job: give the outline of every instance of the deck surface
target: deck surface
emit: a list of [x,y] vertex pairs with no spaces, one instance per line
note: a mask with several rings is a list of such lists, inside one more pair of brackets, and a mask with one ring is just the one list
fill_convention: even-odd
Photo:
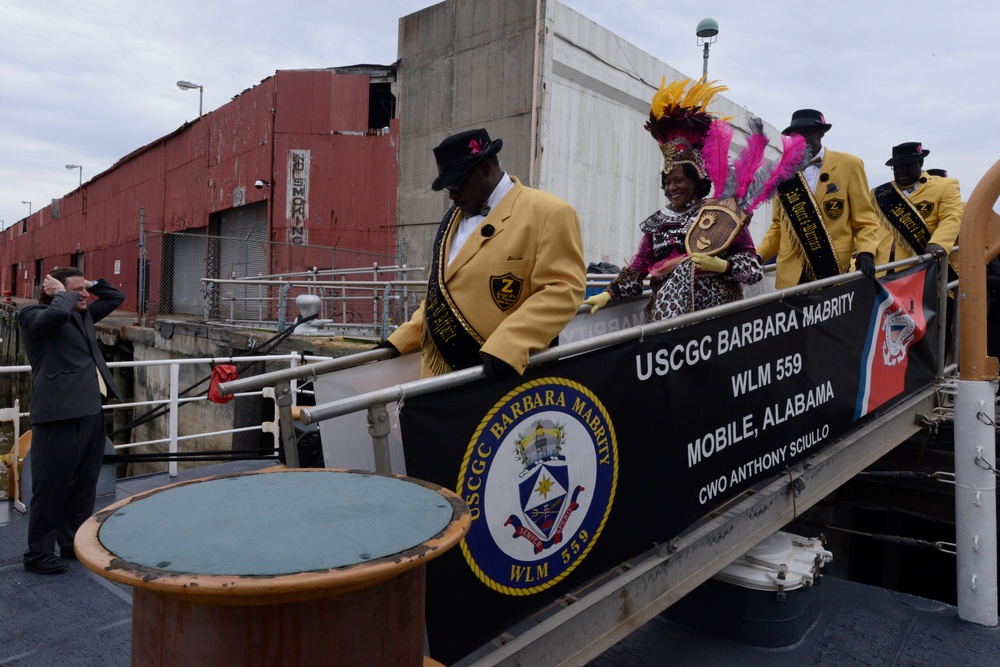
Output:
[[[790,648],[772,649],[751,648],[657,617],[589,663],[591,667],[640,666],[644,667],[805,666],[940,667],[944,665],[1000,665],[1000,630],[960,622],[952,605],[827,576],[820,587],[818,618],[802,640]],[[126,667],[130,661],[131,621],[131,589],[95,575],[78,562],[71,562],[67,573],[46,577],[25,572],[20,559],[26,544],[27,520],[4,502],[0,515],[0,667]],[[100,507],[170,482],[163,474],[119,482],[116,495],[98,499]],[[207,467],[181,473],[177,480],[263,468],[272,462],[239,462]]]

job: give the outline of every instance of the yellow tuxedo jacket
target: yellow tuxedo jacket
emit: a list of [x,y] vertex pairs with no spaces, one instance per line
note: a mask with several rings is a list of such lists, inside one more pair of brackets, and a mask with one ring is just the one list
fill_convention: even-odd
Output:
[[[579,219],[571,206],[554,195],[524,186],[512,176],[514,185],[465,243],[445,272],[446,288],[467,322],[485,341],[480,351],[498,357],[522,374],[531,354],[548,347],[579,309],[584,297],[586,276]],[[425,323],[423,302],[409,321],[401,325],[388,339],[402,354],[420,348]],[[432,375],[424,354],[420,377]],[[493,227],[493,234],[485,237],[481,231],[488,225]],[[445,259],[449,255],[451,239],[446,238]]]
[[[862,160],[856,156],[827,149],[820,167],[820,175],[814,195],[822,215],[823,221],[843,273],[851,270],[852,255],[862,252],[877,253],[879,222],[870,199],[870,192]],[[782,206],[775,196],[773,200],[772,224],[757,248],[757,252],[765,262],[777,255],[776,287],[780,289],[799,284],[805,265],[805,260],[796,235]]]
[[[923,172],[916,189],[908,197],[911,203],[920,210],[931,235],[929,242],[939,245],[950,252],[957,240],[964,208],[957,179],[929,175]],[[895,241],[894,235],[879,208],[875,207],[881,223],[879,231],[879,246],[875,264],[882,264],[915,256],[908,244]],[[895,242],[895,253],[891,252]],[[872,198],[874,206],[874,192]]]

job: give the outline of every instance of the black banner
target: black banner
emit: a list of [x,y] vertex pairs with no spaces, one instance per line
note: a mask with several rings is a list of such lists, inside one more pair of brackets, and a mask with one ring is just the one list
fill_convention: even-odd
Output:
[[457,660],[549,602],[653,546],[676,536],[698,519],[752,486],[785,473],[788,466],[823,449],[858,426],[857,422],[932,382],[935,368],[937,264],[932,262],[879,283],[862,279],[532,369],[520,378],[483,383],[407,400],[401,414],[407,474],[454,489],[471,505],[473,524],[461,547],[428,564],[427,622],[432,656],[449,664]]

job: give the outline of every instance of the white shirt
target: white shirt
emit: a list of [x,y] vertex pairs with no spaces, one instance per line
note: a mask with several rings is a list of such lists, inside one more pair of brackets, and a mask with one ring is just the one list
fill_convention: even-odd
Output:
[[815,195],[821,170],[821,161],[825,156],[825,146],[821,146],[821,149],[817,155],[812,157],[813,159],[820,158],[820,163],[812,164],[807,165],[803,171],[803,175],[812,191]]
[[[448,261],[448,266],[452,263],[466,241],[485,219],[485,215],[476,214],[471,216],[464,217],[460,222],[452,237]],[[507,193],[513,188],[513,182],[508,175],[504,172],[499,182],[485,203],[492,209],[496,207]]]

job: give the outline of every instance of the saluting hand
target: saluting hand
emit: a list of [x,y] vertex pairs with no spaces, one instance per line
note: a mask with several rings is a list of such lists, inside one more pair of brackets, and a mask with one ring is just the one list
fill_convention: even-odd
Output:
[[55,295],[56,293],[66,291],[63,283],[57,279],[46,273],[42,284],[43,292],[50,297]]

